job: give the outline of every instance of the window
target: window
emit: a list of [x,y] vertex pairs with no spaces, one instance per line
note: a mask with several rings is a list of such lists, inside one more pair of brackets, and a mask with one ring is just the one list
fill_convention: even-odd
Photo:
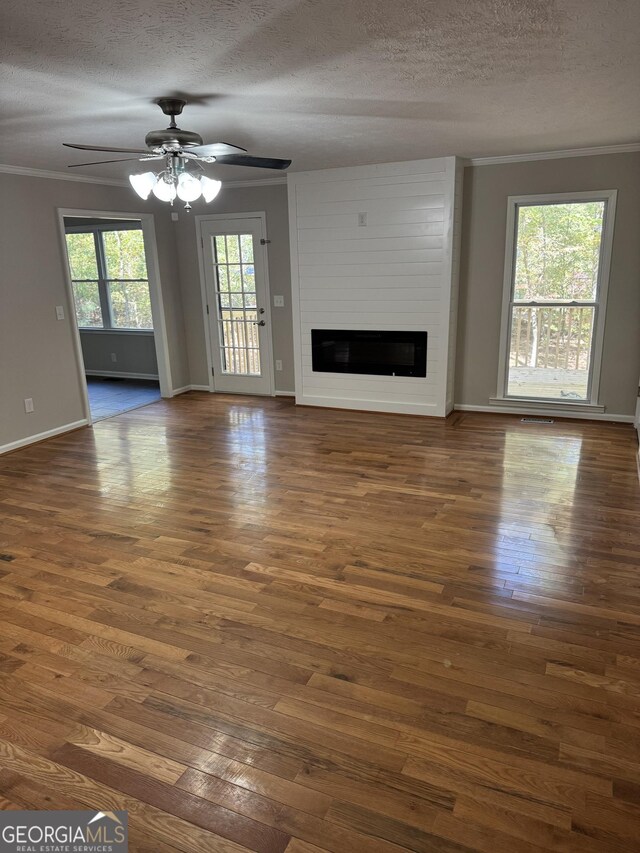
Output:
[[220,235],[214,238],[214,261],[217,273],[216,280],[222,372],[228,374],[255,376],[261,375],[257,298],[253,243],[253,237],[251,233]]
[[596,404],[614,211],[616,191],[510,198],[499,384],[498,397],[540,401]]
[[82,328],[124,329],[131,330],[152,330],[153,326],[144,245],[143,233],[139,223],[124,223],[116,225],[112,222],[107,224],[93,224],[66,226],[66,240],[78,325]]

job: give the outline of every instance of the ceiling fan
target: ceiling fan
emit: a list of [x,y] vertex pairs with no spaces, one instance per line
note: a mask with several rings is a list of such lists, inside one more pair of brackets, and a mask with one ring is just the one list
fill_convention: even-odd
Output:
[[246,149],[223,142],[204,144],[201,136],[193,131],[183,130],[177,126],[175,119],[182,111],[187,102],[183,99],[166,97],[158,99],[157,104],[165,115],[170,116],[170,124],[166,129],[150,131],[145,138],[146,149],[111,147],[62,143],[67,147],[90,151],[133,154],[139,156],[72,164],[69,168],[137,160],[143,162],[165,160],[165,169],[158,174],[151,172],[128,176],[135,191],[145,200],[152,192],[158,199],[172,203],[176,196],[186,203],[185,208],[190,209],[189,202],[203,196],[208,203],[219,193],[221,182],[202,175],[198,178],[188,167],[192,165],[202,170],[201,163],[213,163],[269,169],[284,170],[291,164],[291,160],[257,157],[247,154]]

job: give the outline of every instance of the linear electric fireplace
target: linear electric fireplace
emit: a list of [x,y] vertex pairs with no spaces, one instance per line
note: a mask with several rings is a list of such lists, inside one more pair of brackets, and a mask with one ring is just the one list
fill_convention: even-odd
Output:
[[354,330],[337,330],[313,329],[311,333],[312,337],[312,371],[378,375],[426,377],[427,332]]

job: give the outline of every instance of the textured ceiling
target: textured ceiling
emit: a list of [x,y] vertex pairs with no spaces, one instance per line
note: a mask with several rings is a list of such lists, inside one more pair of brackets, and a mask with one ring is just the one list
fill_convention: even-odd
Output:
[[[293,158],[292,171],[444,155],[483,156],[631,142],[640,138],[640,2],[634,0],[310,0],[103,0],[99,4],[76,0],[4,0],[2,32],[2,163],[61,171],[70,163],[101,159],[62,148],[61,142],[141,147],[146,131],[167,125],[153,98],[181,93],[191,102],[178,124],[200,133],[207,142],[222,140],[240,145],[257,155]],[[119,178],[139,168],[137,162],[73,170],[77,174]],[[264,178],[273,172],[212,166],[208,171],[226,179]]]

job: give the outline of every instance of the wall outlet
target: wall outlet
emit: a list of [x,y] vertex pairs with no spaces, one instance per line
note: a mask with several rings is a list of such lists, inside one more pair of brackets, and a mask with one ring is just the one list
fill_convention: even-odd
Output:
[[65,317],[64,308],[63,306],[56,306],[56,316],[58,320],[64,320]]
[[282,295],[274,295],[273,299],[273,303],[274,307],[284,307],[284,296]]
[[117,357],[116,353],[111,352],[111,361],[115,363],[116,361],[117,363]]
[[25,412],[28,413],[33,413],[34,411],[34,406],[33,399],[31,398],[25,398],[24,401]]
[[275,359],[275,367],[276,371],[282,371],[283,367],[283,363],[282,360],[277,359],[276,361]]
[[367,213],[365,212],[361,212],[359,213],[358,214],[358,226],[362,227],[367,225]]

